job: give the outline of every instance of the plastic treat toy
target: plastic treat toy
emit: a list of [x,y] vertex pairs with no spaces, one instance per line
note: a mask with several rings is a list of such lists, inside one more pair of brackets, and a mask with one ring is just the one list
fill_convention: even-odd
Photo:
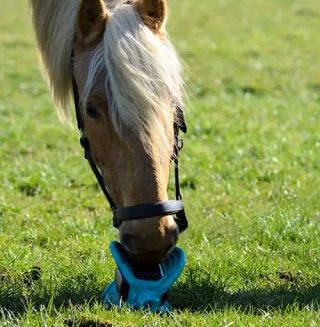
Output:
[[153,312],[163,313],[171,311],[171,306],[167,300],[167,293],[171,287],[178,278],[182,272],[186,261],[184,251],[176,247],[170,254],[166,261],[159,264],[146,265],[134,263],[130,261],[119,243],[111,242],[110,247],[112,255],[118,268],[116,272],[116,278],[104,291],[102,297],[104,303],[108,308],[114,306],[121,308],[124,305],[136,309],[148,309]]

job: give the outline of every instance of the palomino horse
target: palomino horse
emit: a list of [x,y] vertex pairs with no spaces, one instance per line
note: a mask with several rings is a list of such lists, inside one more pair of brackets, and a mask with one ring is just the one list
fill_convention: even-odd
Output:
[[[71,95],[75,92],[78,110],[77,114],[81,116],[81,131],[90,148],[91,163],[100,174],[103,184],[108,186],[108,194],[119,208],[123,208],[158,203],[168,203],[167,189],[169,178],[170,162],[176,145],[174,125],[179,123],[176,107],[182,108],[183,96],[183,83],[180,63],[175,51],[166,34],[165,27],[167,16],[167,7],[166,0],[67,0],[31,0],[34,26],[45,74],[59,112],[63,118],[68,118],[68,108]],[[137,220],[126,220],[119,227],[120,242],[134,260],[146,262],[162,261],[175,245],[178,239],[179,229],[172,214],[179,211],[160,210],[159,214]]]

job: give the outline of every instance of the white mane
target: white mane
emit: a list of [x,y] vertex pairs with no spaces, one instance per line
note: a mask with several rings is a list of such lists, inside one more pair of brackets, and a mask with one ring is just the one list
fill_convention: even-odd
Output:
[[182,96],[183,82],[181,76],[181,70],[179,61],[175,51],[168,39],[161,39],[146,27],[132,6],[124,5],[117,9],[112,15],[107,24],[103,42],[97,48],[92,57],[83,99],[84,104],[94,85],[96,77],[105,69],[107,73],[105,88],[108,96],[109,112],[114,125],[121,135],[127,127],[137,134],[144,143],[148,143],[149,133],[154,128],[157,132],[157,140],[166,140],[164,127],[167,120],[171,121],[175,104],[182,106]]
[[[179,60],[173,47],[167,38],[161,39],[146,27],[132,6],[123,4],[126,0],[108,0],[108,7],[111,12],[111,17],[108,21],[103,41],[96,49],[92,55],[85,88],[82,98],[84,104],[96,82],[97,76],[106,71],[106,79],[105,84],[108,101],[110,116],[117,131],[121,134],[128,128],[140,137],[144,144],[148,142],[150,137],[149,131],[154,130],[157,134],[157,140],[166,140],[165,122],[173,115],[174,104],[182,105],[183,84]],[[75,28],[75,21],[78,4],[78,0],[61,1],[57,6],[57,1],[32,0],[33,4],[38,3],[39,12],[34,12],[35,25],[41,54],[46,71],[46,75],[59,111],[66,118],[72,88],[72,76],[71,57]]]

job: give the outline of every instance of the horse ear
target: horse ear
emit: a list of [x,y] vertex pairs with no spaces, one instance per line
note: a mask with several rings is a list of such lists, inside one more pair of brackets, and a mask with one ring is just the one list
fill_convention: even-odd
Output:
[[87,45],[100,40],[104,32],[106,25],[107,21],[110,16],[110,14],[103,0],[81,0],[78,11],[77,24],[77,37],[79,41]]
[[135,4],[138,13],[145,24],[147,26],[155,32],[159,32],[164,26],[167,18],[167,0],[138,0]]

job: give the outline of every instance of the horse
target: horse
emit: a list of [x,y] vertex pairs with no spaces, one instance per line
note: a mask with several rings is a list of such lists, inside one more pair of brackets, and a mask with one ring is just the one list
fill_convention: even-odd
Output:
[[[108,186],[108,194],[119,208],[138,208],[146,204],[167,203],[171,159],[175,154],[176,142],[175,125],[182,122],[176,108],[183,108],[184,94],[184,86],[182,65],[166,31],[168,8],[166,0],[30,0],[33,17],[33,23],[42,66],[58,112],[62,120],[70,120],[70,108],[72,96],[76,94],[77,115],[81,117],[81,131],[91,149],[86,151],[92,166],[99,176],[102,187]],[[163,210],[138,218],[123,221],[119,227],[119,241],[132,259],[144,263],[159,262],[164,260],[177,243],[180,230],[173,214],[179,210]]]

